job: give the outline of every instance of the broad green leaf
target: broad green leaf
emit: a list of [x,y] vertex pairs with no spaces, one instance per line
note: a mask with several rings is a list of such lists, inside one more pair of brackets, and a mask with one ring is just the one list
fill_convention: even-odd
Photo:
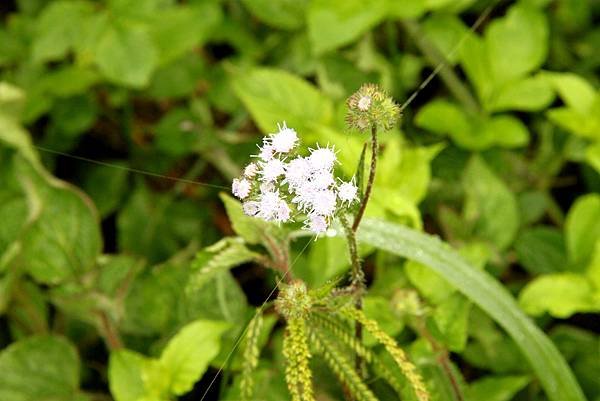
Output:
[[427,38],[432,41],[443,55],[453,64],[459,61],[460,53],[454,49],[468,32],[468,28],[457,16],[448,14],[434,14],[423,22],[423,31]]
[[561,232],[553,227],[537,226],[525,230],[521,232],[515,242],[515,248],[519,262],[526,270],[532,274],[541,274],[557,272],[568,270],[568,262],[566,252],[565,239]]
[[443,301],[437,306],[433,314],[433,317],[443,337],[443,341],[450,351],[461,352],[464,348],[466,344],[468,332],[468,323],[470,310],[472,305],[470,301],[460,294],[454,294]]
[[564,359],[552,343],[531,320],[522,313],[515,301],[503,286],[485,272],[476,269],[469,265],[452,249],[437,238],[394,224],[376,220],[365,220],[361,225],[358,234],[360,241],[397,255],[419,262],[429,267],[441,275],[451,284],[487,313],[503,327],[515,341],[537,375],[550,401],[585,401],[584,395]]
[[201,240],[207,233],[204,220],[208,211],[196,202],[186,199],[175,199],[169,194],[161,194],[153,192],[144,185],[138,184],[132,192],[130,198],[120,212],[117,218],[118,244],[121,250],[145,256],[152,263],[163,261],[187,245],[193,239]]
[[464,41],[463,45],[459,48],[460,59],[461,65],[467,76],[475,88],[479,98],[484,103],[491,93],[493,89],[494,83],[492,75],[491,65],[492,61],[488,58],[488,54],[485,42],[481,38],[474,34],[469,34]]
[[449,134],[462,135],[469,133],[471,129],[468,115],[457,105],[448,101],[440,99],[437,99],[430,102],[419,110],[415,118],[415,124],[420,127],[438,134],[447,135]]
[[305,0],[241,0],[244,5],[253,15],[266,24],[275,28],[290,30],[294,30],[300,28],[304,25],[306,9],[309,2]]
[[39,181],[36,185],[41,199],[41,213],[39,217],[29,228],[23,242],[23,256],[27,261],[27,269],[36,281],[47,284],[57,284],[66,280],[75,278],[92,269],[102,248],[102,242],[97,215],[88,198],[68,187],[43,186]]
[[0,81],[0,110],[8,116],[11,116],[15,119],[20,115],[24,105],[26,96],[24,91],[20,88],[4,81]]
[[586,159],[589,164],[600,174],[600,141],[599,141],[594,144],[587,147],[586,152]]
[[488,240],[501,249],[508,247],[512,242],[517,232],[519,224],[518,206],[515,196],[499,178],[494,174],[480,157],[474,155],[464,171],[463,183],[466,194],[464,212],[466,220],[474,222],[476,235]]
[[219,8],[215,3],[206,2],[198,6],[183,6],[171,7],[156,14],[152,23],[151,34],[159,55],[159,64],[164,64],[169,63],[187,52],[191,51],[195,46],[200,46],[220,21],[221,15]]
[[587,264],[592,254],[596,242],[600,236],[600,195],[596,194],[590,194],[579,197],[569,211],[565,224],[566,243],[569,259],[575,268],[581,271]]
[[278,123],[286,122],[288,127],[294,128],[302,135],[308,134],[317,125],[321,124],[326,125],[332,120],[332,105],[330,100],[322,95],[315,87],[297,76],[281,70],[265,68],[256,68],[246,72],[241,72],[234,76],[232,83],[234,91],[244,104],[263,133],[276,132]]
[[[303,278],[311,288],[325,284],[329,280],[343,273],[349,269],[350,265],[350,258],[348,250],[348,245],[345,239],[337,237],[324,237],[315,242],[310,248],[308,259],[306,272],[308,277],[303,277],[299,272],[299,276]],[[295,268],[296,272],[299,269]]]
[[489,138],[492,143],[508,148],[519,147],[527,145],[529,141],[529,133],[527,127],[523,124],[521,120],[511,115],[497,115],[485,122],[482,128],[484,132],[483,136]]
[[181,395],[192,389],[194,383],[202,376],[211,360],[218,354],[220,347],[220,337],[230,326],[225,323],[216,321],[200,320],[185,326],[170,340],[160,357],[160,364],[165,368],[165,372],[168,376],[169,389],[172,394]]
[[50,95],[60,97],[67,97],[85,93],[91,87],[100,81],[100,76],[95,70],[89,67],[85,67],[74,65],[69,65],[49,71],[42,76],[39,85],[41,90]]
[[531,380],[525,376],[489,376],[471,383],[466,393],[466,401],[508,401],[513,400],[515,395],[527,385]]
[[487,109],[491,111],[504,111],[508,110],[531,111],[535,111],[543,109],[549,105],[554,100],[554,94],[549,81],[544,75],[538,75],[533,77],[527,77],[519,80],[513,81],[499,87],[490,98],[486,104]]
[[111,352],[109,360],[108,371],[108,375],[110,391],[116,401],[138,401],[146,395],[146,391],[143,376],[143,371],[145,366],[149,360],[144,356],[133,351],[123,349]]
[[[176,157],[182,157],[193,152],[200,139],[200,134],[198,130],[194,128],[194,118],[191,112],[186,108],[174,108],[165,114],[160,120],[154,128],[155,140],[154,142],[156,147],[168,155]],[[192,128],[187,127],[191,124]]]
[[489,58],[493,78],[496,84],[505,83],[523,76],[541,66],[546,58],[548,47],[548,28],[545,15],[535,8],[522,5],[512,6],[504,18],[493,20],[485,32],[485,43]]
[[95,60],[100,70],[106,78],[115,83],[136,88],[147,86],[158,61],[158,52],[147,31],[135,25],[123,23],[119,25],[113,24],[109,25],[102,35],[97,46]]
[[546,72],[544,74],[567,106],[579,113],[584,114],[589,113],[591,109],[596,97],[600,96],[590,83],[580,76],[573,73],[554,73]]
[[56,336],[34,336],[11,344],[0,353],[0,399],[14,401],[38,401],[42,400],[73,401],[79,390],[79,359],[75,348],[64,338]]
[[84,191],[91,197],[99,211],[100,216],[104,218],[117,210],[124,197],[127,187],[128,172],[120,161],[109,161],[111,166],[100,165],[87,167],[82,173],[82,181],[81,185]]
[[307,16],[309,39],[314,53],[321,54],[352,42],[381,21],[386,15],[389,0],[376,0],[368,2],[357,0],[348,0],[341,2],[334,0],[312,0],[309,6]]
[[[588,114],[583,114],[571,108],[561,107],[548,110],[547,115],[549,120],[573,134],[596,141],[596,140],[600,140],[600,119],[597,114],[591,112]],[[598,97],[596,103],[600,109],[600,97]]]
[[410,260],[405,263],[404,269],[410,281],[419,291],[425,298],[434,304],[439,304],[449,297],[455,292],[455,288],[448,283],[444,278],[430,269],[426,266],[415,261]]
[[32,142],[27,131],[20,125],[9,115],[4,114],[3,110],[0,110],[0,144],[16,149],[20,152],[22,156],[34,164],[38,164],[38,156],[33,147]]
[[595,312],[600,311],[600,292],[594,290],[591,283],[585,276],[571,273],[565,273],[561,274],[551,274],[542,276],[535,279],[522,289],[519,298],[519,302],[522,308],[528,313],[532,315],[540,315],[547,312],[556,317],[561,318],[567,318],[575,313],[582,312]]
[[60,0],[53,2],[44,8],[37,21],[36,26],[36,33],[32,48],[32,56],[35,61],[41,62],[60,59],[66,56],[67,52],[77,44],[82,27],[85,26],[87,18],[92,12],[92,8],[90,3],[82,1],[76,1]]

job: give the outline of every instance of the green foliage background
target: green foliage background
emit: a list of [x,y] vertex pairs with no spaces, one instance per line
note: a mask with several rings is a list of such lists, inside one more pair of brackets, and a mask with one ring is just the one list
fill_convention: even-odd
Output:
[[[405,109],[398,128],[382,135],[381,163],[367,217],[361,239],[370,285],[363,309],[406,348],[423,373],[434,400],[456,400],[438,358],[450,351],[451,366],[466,401],[600,400],[600,3],[593,0],[187,0],[4,0],[0,8],[0,400],[13,401],[151,401],[200,399],[220,366],[226,373],[209,392],[207,399],[238,400],[242,350],[227,358],[253,313],[273,289],[275,274],[259,266],[269,239],[291,235],[287,228],[274,227],[243,217],[238,204],[224,194],[263,136],[285,121],[299,132],[305,145],[335,144],[343,176],[354,175],[365,138],[344,128],[345,99],[364,82],[377,82],[402,104],[445,57],[449,65]],[[314,289],[342,276],[350,266],[344,239],[334,236],[309,243],[293,230],[294,274]],[[261,360],[253,375],[257,400],[288,400],[281,354],[281,326],[270,312],[260,334]],[[342,399],[342,391],[316,361],[316,388],[323,400]],[[390,390],[375,378],[371,384],[382,400],[393,399]],[[445,245],[416,231],[438,235],[460,253],[461,259]]]

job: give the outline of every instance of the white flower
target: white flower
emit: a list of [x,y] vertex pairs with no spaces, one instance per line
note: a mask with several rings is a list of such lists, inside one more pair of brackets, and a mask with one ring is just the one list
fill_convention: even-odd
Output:
[[306,223],[305,227],[317,234],[323,233],[327,230],[328,226],[326,219],[322,216],[317,214],[310,214]]
[[341,201],[350,204],[357,200],[357,195],[358,189],[353,182],[342,182],[342,184],[338,186],[338,196]]
[[247,180],[245,178],[243,179],[237,179],[237,178],[233,180],[232,185],[232,191],[233,195],[243,200],[244,199],[250,194],[251,187],[251,183]]
[[270,137],[270,144],[273,148],[275,152],[283,153],[287,153],[293,149],[297,145],[298,141],[298,137],[296,132],[293,128],[288,128],[284,122],[282,127],[278,125],[279,131],[278,133],[274,134]]
[[267,182],[274,181],[280,176],[285,173],[285,164],[279,159],[274,158],[269,161],[262,164],[262,172],[263,180]]
[[253,201],[250,201],[243,203],[242,207],[245,214],[249,216],[254,216],[258,213],[260,206],[259,202]]
[[258,171],[258,167],[256,163],[251,163],[247,165],[244,170],[244,176],[248,178],[253,178],[256,174]]
[[288,205],[283,199],[279,203],[276,214],[275,220],[279,221],[280,222],[285,222],[289,220],[291,214],[291,210]]
[[370,96],[364,95],[359,99],[357,106],[360,111],[366,111],[368,110],[370,106],[372,101]]
[[312,212],[319,215],[325,216],[329,216],[335,214],[336,204],[336,195],[334,191],[330,190],[320,190],[314,193],[312,201]]
[[335,182],[333,174],[331,170],[327,171],[328,170],[317,170],[311,178],[312,185],[317,189],[326,189],[330,187]]
[[331,170],[333,167],[337,159],[333,148],[326,147],[324,148],[311,149],[311,154],[308,158],[311,168],[316,171],[321,170]]
[[310,175],[310,166],[306,158],[301,157],[297,157],[289,162],[286,168],[285,178],[284,182],[288,184],[291,189],[296,189],[300,187],[304,183],[305,183]]
[[273,159],[274,153],[274,149],[272,145],[265,143],[261,148],[259,145],[259,152],[258,157],[264,161],[267,162]]
[[281,202],[282,201],[277,191],[272,192],[265,192],[260,195],[259,206],[259,210],[257,216],[267,221],[271,221],[276,220],[279,210]]

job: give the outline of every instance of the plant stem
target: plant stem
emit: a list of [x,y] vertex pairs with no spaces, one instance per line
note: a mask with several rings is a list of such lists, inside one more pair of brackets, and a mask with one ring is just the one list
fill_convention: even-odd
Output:
[[377,130],[376,126],[371,127],[371,146],[372,150],[370,167],[369,176],[364,196],[361,203],[360,208],[354,220],[352,228],[352,232],[355,234],[362,219],[368,202],[371,194],[375,178],[378,151]]
[[435,68],[451,93],[466,109],[479,115],[482,111],[476,99],[468,88],[459,78],[449,64],[446,58],[433,43],[430,42],[422,32],[417,22],[410,20],[401,20],[401,24],[404,29],[413,40],[417,47],[429,62],[429,64]]

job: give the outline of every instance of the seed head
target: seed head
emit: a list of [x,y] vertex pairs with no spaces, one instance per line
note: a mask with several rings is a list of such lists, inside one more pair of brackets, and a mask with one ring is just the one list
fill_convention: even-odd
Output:
[[375,127],[385,130],[391,129],[396,123],[400,114],[399,108],[395,103],[391,97],[375,84],[364,84],[360,89],[348,98],[347,103],[348,110],[346,116],[346,121],[349,127],[362,131]]

